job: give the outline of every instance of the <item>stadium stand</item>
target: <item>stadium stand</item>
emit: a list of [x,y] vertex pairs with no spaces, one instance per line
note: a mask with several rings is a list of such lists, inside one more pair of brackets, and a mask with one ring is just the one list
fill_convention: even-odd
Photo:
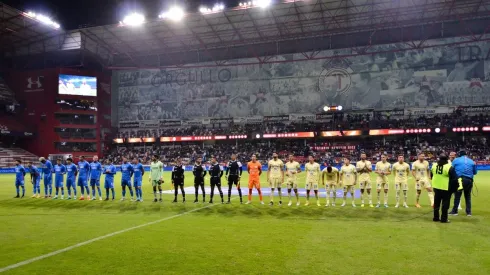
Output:
[[14,165],[15,160],[21,159],[23,162],[32,161],[36,162],[38,161],[38,157],[31,153],[24,150],[20,148],[14,147],[8,147],[0,142],[0,168],[13,167]]

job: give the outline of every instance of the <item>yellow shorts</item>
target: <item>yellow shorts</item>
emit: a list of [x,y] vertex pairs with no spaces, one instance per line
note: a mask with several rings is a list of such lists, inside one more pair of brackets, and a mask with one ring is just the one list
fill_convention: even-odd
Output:
[[399,191],[400,190],[407,191],[408,189],[408,182],[395,182],[395,190]]
[[326,184],[326,188],[334,188],[332,189],[336,188],[337,184],[337,182],[335,181],[327,181]]
[[377,188],[378,190],[383,189],[388,190],[389,188],[389,182],[387,181],[377,180],[377,184],[376,182]]
[[287,184],[287,188],[290,189],[298,189],[298,185],[296,179],[290,178],[288,178],[286,184]]
[[371,181],[369,177],[361,178],[359,181],[360,190],[361,189],[371,189]]
[[416,182],[416,190],[420,190],[424,189],[431,188],[431,184],[429,180],[425,178],[426,179],[421,179],[417,181]]
[[307,182],[306,185],[305,189],[308,190],[313,190],[317,191],[319,190],[319,186],[318,182]]
[[281,178],[270,178],[269,181],[270,188],[281,188],[282,186],[282,182]]
[[351,191],[349,192],[354,192],[355,190],[355,186],[353,185],[344,185],[343,188],[343,192],[347,192]]

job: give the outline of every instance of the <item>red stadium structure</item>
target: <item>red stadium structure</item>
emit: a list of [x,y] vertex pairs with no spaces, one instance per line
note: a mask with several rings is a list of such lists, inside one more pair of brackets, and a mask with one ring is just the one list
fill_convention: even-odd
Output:
[[[67,31],[46,26],[26,13],[0,3],[0,26],[1,70],[8,86],[14,91],[16,99],[25,109],[16,119],[34,133],[34,137],[17,140],[17,144],[40,157],[51,154],[102,155],[115,136],[119,122],[116,108],[111,108],[118,99],[112,86],[115,80],[113,70],[128,70],[206,68],[305,62],[316,60],[338,60],[366,56],[378,56],[389,53],[419,51],[433,47],[467,48],[470,54],[467,61],[490,59],[490,52],[480,48],[472,48],[475,43],[489,41],[487,34],[490,30],[490,3],[479,0],[420,0],[408,1],[396,0],[317,0],[303,1],[285,0],[268,9],[237,7],[208,14],[197,13],[189,14],[179,23],[154,18],[136,29],[119,24],[93,27]],[[59,74],[97,77],[97,97],[58,94]],[[428,133],[437,127],[420,129],[401,129],[399,133],[415,134]],[[244,135],[255,136],[260,133],[248,133],[230,135],[229,139],[242,139]],[[263,138],[295,138],[299,136],[271,136]],[[321,136],[328,137],[331,133],[319,131]],[[440,43],[430,43],[431,39],[442,39]],[[161,142],[179,140],[167,140],[163,136]],[[345,135],[337,131],[334,136]],[[425,75],[421,87],[427,81]],[[477,82],[471,86],[483,86]],[[463,132],[455,128],[452,132]],[[202,136],[201,140],[210,140]],[[179,74],[174,81],[179,81]]]

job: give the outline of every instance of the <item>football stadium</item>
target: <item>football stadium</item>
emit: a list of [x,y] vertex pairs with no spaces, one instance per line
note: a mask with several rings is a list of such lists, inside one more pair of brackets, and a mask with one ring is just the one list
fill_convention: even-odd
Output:
[[0,273],[11,274],[477,274],[490,274],[490,45],[490,0],[263,0],[243,1],[185,0],[119,1],[0,1],[0,217]]

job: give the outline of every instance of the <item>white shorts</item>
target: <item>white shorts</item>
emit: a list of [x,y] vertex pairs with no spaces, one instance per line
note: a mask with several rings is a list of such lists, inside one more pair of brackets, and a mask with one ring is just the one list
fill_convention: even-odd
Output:
[[282,187],[282,183],[281,178],[270,178],[269,181],[270,188],[280,188]]
[[418,181],[416,181],[416,190],[420,190],[424,189],[431,188],[431,184],[429,180],[427,179],[421,179]]
[[353,185],[345,185],[344,184],[343,189],[344,194],[346,192],[350,192],[348,191],[353,192],[355,191],[355,186]]
[[399,191],[400,190],[407,191],[408,189],[408,183],[406,182],[395,182],[395,190]]
[[313,190],[318,191],[319,189],[319,184],[314,182],[307,182],[306,185],[305,189],[308,190]]
[[287,182],[287,188],[290,189],[298,189],[298,185],[296,180],[292,179],[288,179]]

